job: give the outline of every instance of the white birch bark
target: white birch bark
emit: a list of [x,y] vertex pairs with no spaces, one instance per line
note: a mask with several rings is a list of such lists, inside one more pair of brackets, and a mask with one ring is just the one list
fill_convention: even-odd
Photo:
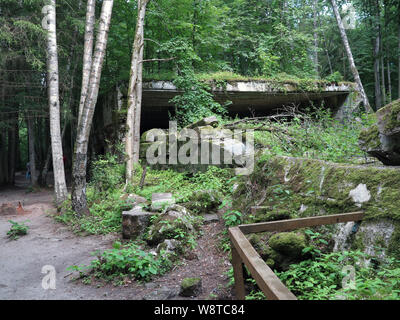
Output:
[[135,164],[139,162],[140,135],[140,123],[141,111],[142,89],[143,51],[144,41],[144,24],[146,8],[150,0],[138,0],[138,11],[137,20],[131,63],[130,78],[128,90],[128,96],[127,105],[128,109],[127,116],[127,130],[125,142],[125,150],[127,158],[126,165],[126,177],[127,183],[132,179],[134,163]]
[[88,0],[87,3],[86,19],[84,41],[83,65],[82,68],[82,82],[80,100],[79,106],[78,121],[78,127],[81,117],[84,104],[88,89],[90,72],[91,72],[92,59],[93,49],[94,27],[95,21],[95,0]]
[[364,106],[367,112],[373,112],[363,86],[357,69],[355,65],[354,60],[347,36],[338,8],[337,4],[335,0],[331,0],[332,7],[337,21],[340,33],[346,52],[352,73],[363,101]]
[[106,49],[113,4],[113,0],[104,0],[102,6],[99,25],[91,69],[87,93],[79,122],[75,144],[73,167],[73,181],[71,198],[74,211],[80,215],[84,213],[88,214],[89,212],[87,205],[86,192],[86,179],[87,157],[88,146],[89,138],[95,107],[97,100],[103,63]]
[[68,193],[66,184],[63,157],[60,122],[59,84],[58,61],[57,47],[56,30],[56,4],[55,0],[48,0],[49,2],[47,14],[48,21],[47,30],[47,77],[50,123],[50,128],[51,144],[53,164],[55,197],[57,205],[59,205],[67,199]]

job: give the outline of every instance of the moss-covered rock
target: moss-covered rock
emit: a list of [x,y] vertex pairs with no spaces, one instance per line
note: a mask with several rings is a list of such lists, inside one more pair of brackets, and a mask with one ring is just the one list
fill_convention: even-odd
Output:
[[377,111],[376,116],[377,121],[369,127],[364,129],[360,134],[359,140],[360,148],[386,165],[400,165],[400,99],[399,99],[382,108]]
[[379,130],[379,132],[387,136],[391,136],[400,133],[400,99],[396,100],[391,103],[380,109],[376,113],[377,119],[377,123]]
[[[391,255],[400,256],[399,244],[400,238],[396,230],[392,234],[386,231],[391,229],[390,225],[400,224],[400,168],[353,165],[340,164],[317,160],[286,157],[271,157],[258,160],[253,174],[248,177],[242,177],[241,184],[235,190],[233,207],[244,214],[245,223],[268,221],[268,212],[276,213],[285,212],[292,218],[344,213],[348,212],[365,211],[365,217],[358,230],[349,240],[351,248],[362,250],[367,253],[377,254],[377,251],[370,250],[376,245],[381,247],[379,237],[374,235],[385,234],[386,245],[382,247]],[[263,257],[271,265],[287,264],[284,260],[285,256],[273,248],[273,252]],[[252,214],[250,209],[254,206],[265,206],[267,210],[259,210]],[[334,238],[337,229],[330,236]]]
[[202,279],[200,278],[186,278],[182,280],[180,290],[180,295],[186,297],[194,297],[199,295],[202,291]]
[[208,213],[217,210],[220,204],[221,204],[221,200],[222,196],[217,193],[210,190],[204,190],[195,193],[185,205],[190,210],[195,213]]
[[200,217],[194,217],[187,209],[182,206],[176,204],[169,207],[161,214],[152,221],[150,226],[147,231],[145,238],[149,245],[156,245],[167,239],[174,239],[183,240],[187,239],[189,234],[195,234],[196,230],[201,222]]
[[300,233],[292,232],[286,232],[282,233],[279,233],[272,236],[269,240],[269,246],[275,251],[286,256],[296,258],[300,258],[302,255],[302,251],[306,248],[307,244],[305,235]]

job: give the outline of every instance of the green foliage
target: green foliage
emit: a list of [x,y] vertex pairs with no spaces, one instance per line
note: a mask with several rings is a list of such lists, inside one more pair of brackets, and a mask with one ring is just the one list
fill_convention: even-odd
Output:
[[329,110],[321,108],[313,111],[311,109],[306,113],[296,114],[291,122],[282,121],[278,122],[266,121],[265,124],[266,129],[264,132],[260,124],[255,124],[259,129],[255,132],[254,136],[256,148],[266,148],[265,153],[271,155],[278,155],[298,157],[303,157],[344,163],[359,161],[364,155],[359,146],[358,138],[363,127],[368,124],[370,120],[366,116],[362,116],[361,121],[356,120],[344,122],[334,119],[331,115]]
[[325,78],[325,80],[333,82],[340,82],[344,80],[343,77],[340,72],[337,71],[333,73]]
[[224,213],[223,218],[226,226],[229,227],[233,227],[238,225],[242,223],[241,222],[242,215],[239,211],[233,210],[229,210]]
[[230,193],[234,182],[237,178],[231,169],[223,169],[215,166],[211,166],[204,172],[198,172],[193,174],[187,173],[181,173],[171,170],[153,170],[151,169],[147,170],[146,178],[146,182],[142,190],[137,186],[141,176],[141,171],[139,170],[136,172],[134,177],[132,191],[150,200],[152,193],[157,193],[172,192],[177,203],[184,203],[196,198],[196,194],[203,191],[212,192],[215,196],[215,198],[221,198]]
[[92,187],[88,187],[87,190],[88,205],[90,211],[90,215],[79,217],[72,211],[70,201],[66,201],[63,206],[63,214],[55,216],[56,221],[57,221],[70,225],[73,230],[78,233],[101,234],[106,234],[112,232],[121,232],[122,215],[122,211],[130,210],[133,205],[120,198],[124,193],[119,189],[113,189],[106,193],[100,193]]
[[[366,259],[371,258],[360,251],[344,251],[325,254],[316,257],[312,260],[307,260],[297,264],[291,265],[288,271],[276,274],[285,284],[299,299],[310,300],[340,299],[355,300],[394,299],[398,299],[400,291],[400,282],[398,277],[400,273],[400,262],[393,259],[389,259],[381,262],[379,266],[375,268],[366,264]],[[355,283],[346,282],[346,286],[342,289],[342,283],[349,275],[344,266],[352,266],[355,271]]]
[[30,221],[27,221],[19,223],[11,220],[8,220],[11,224],[12,225],[10,229],[7,233],[7,235],[10,239],[15,240],[16,240],[21,236],[23,236],[27,234],[29,228],[30,227],[25,224]]
[[179,126],[183,127],[200,119],[215,114],[225,114],[226,110],[221,105],[215,101],[208,85],[196,77],[193,66],[194,62],[199,60],[199,58],[185,40],[178,38],[165,43],[162,48],[165,53],[174,57],[178,70],[178,74],[173,81],[175,86],[183,92],[169,101],[175,105],[175,113],[173,118],[177,121]]
[[168,270],[171,266],[171,262],[166,254],[161,252],[160,257],[156,258],[153,254],[142,250],[138,245],[132,242],[124,245],[118,242],[116,242],[113,249],[105,250],[97,259],[92,261],[90,266],[92,269],[95,277],[107,280],[112,280],[115,282],[126,277],[133,277],[137,280],[149,281],[153,276],[162,274]]
[[100,156],[96,161],[92,162],[91,167],[91,178],[90,185],[97,190],[101,192],[108,191],[120,187],[121,184],[124,183],[125,175],[125,164],[119,160],[117,155],[109,154],[104,155],[106,156]]

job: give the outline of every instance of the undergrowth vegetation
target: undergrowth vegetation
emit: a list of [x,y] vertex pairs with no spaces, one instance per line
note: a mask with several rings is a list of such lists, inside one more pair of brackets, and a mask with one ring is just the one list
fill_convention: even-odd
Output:
[[359,148],[358,140],[361,130],[370,124],[374,122],[374,117],[369,115],[362,114],[352,120],[342,121],[334,118],[329,109],[319,108],[312,108],[302,111],[295,110],[295,108],[289,108],[280,114],[271,116],[261,120],[257,119],[253,120],[238,120],[234,128],[241,129],[255,129],[254,136],[255,147],[263,150],[265,155],[276,155],[311,158],[336,162],[359,163],[365,156],[364,152]]

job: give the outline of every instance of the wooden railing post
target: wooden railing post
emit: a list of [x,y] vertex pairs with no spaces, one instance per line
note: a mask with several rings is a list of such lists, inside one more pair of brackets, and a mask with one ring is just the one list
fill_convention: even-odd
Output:
[[231,242],[232,264],[233,268],[235,285],[235,289],[236,299],[240,300],[244,300],[245,298],[245,290],[243,274],[243,264],[239,254],[232,241]]

